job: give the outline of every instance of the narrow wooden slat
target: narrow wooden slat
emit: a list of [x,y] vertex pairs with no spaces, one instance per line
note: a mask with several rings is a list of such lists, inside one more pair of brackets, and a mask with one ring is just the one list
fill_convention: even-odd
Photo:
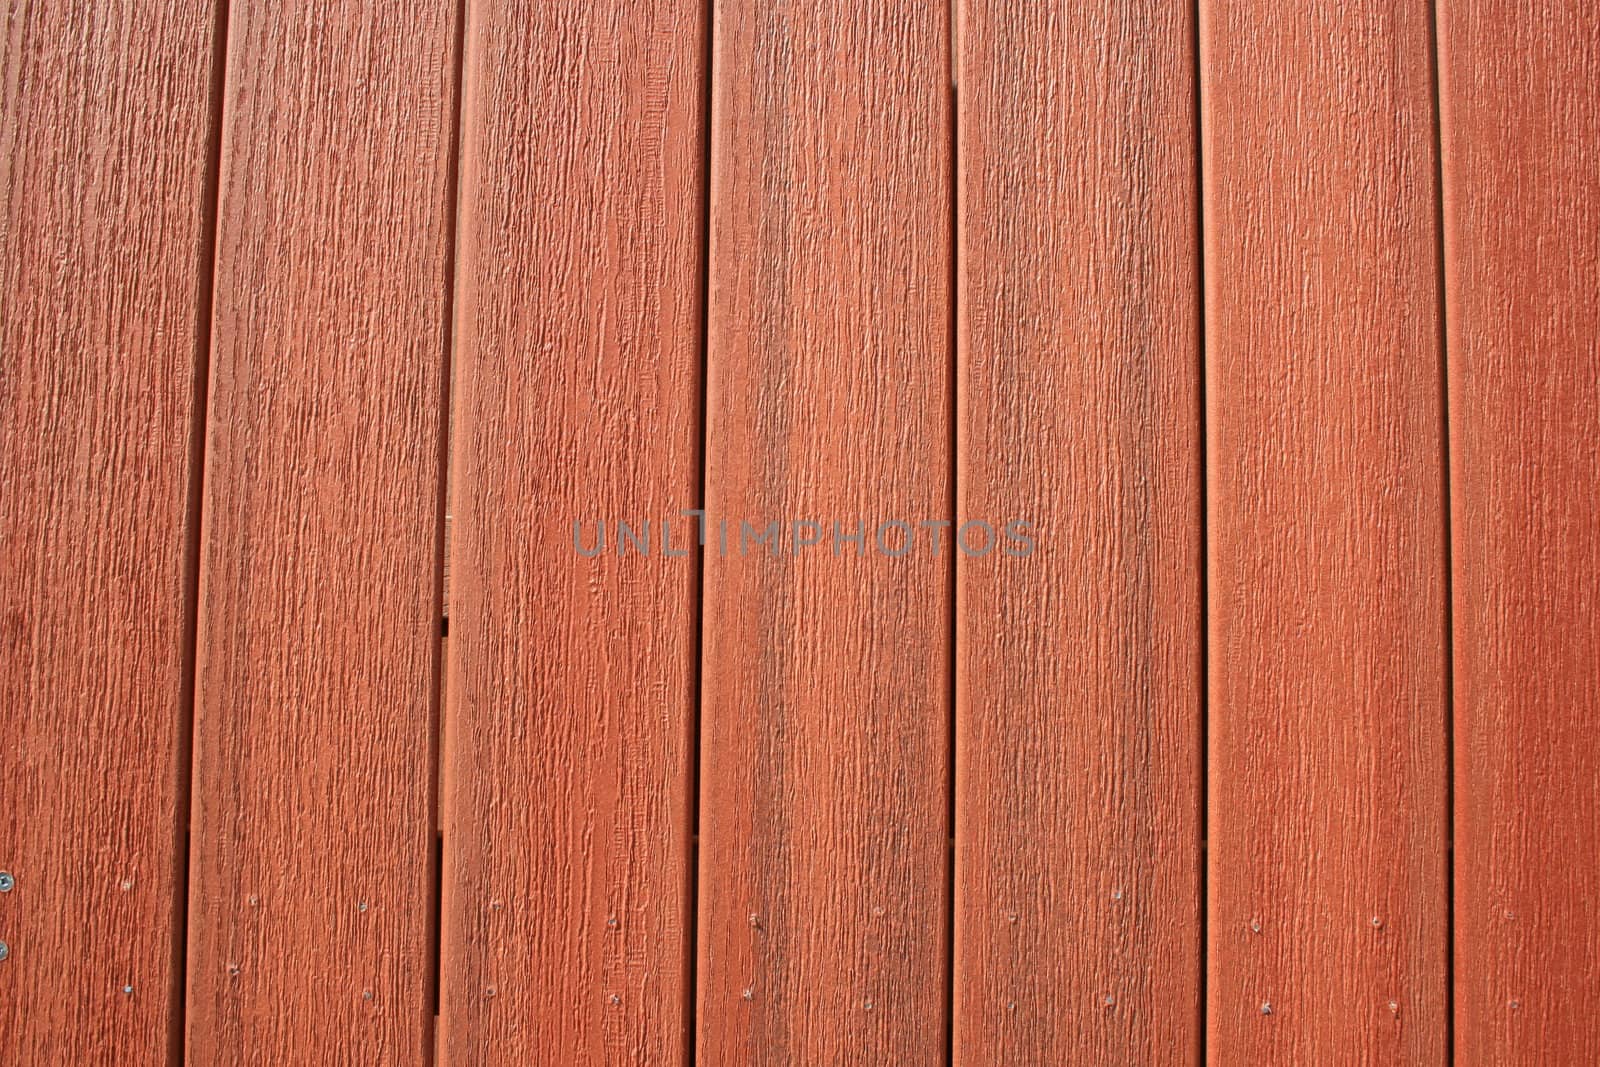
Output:
[[1428,2],[1365,0],[1284,5],[1208,0],[1201,5],[1207,377],[1210,722],[1208,1050],[1220,1062],[1441,1062],[1446,1042],[1447,653],[1435,173]]
[[[706,561],[700,817],[698,1056],[701,1063],[933,1063],[946,1056],[947,868],[950,651],[949,540],[936,558],[917,522],[949,519],[952,405],[950,335],[951,172],[947,10],[918,0],[754,3],[718,3],[714,33],[707,489],[711,533]],[[875,533],[888,521],[911,523],[918,546],[898,559],[877,551]],[[764,546],[740,555],[741,522],[759,532],[778,522],[778,555]],[[794,522],[819,523],[823,543],[793,551]],[[863,524],[865,551],[834,543],[834,523],[846,537]],[[905,531],[890,526],[884,541],[899,552]],[[730,524],[727,556],[720,549],[721,522]]]
[[[565,0],[536,4],[473,0],[467,20],[457,318],[450,663],[446,717],[445,902],[442,1046],[450,1064],[680,1064],[685,1059],[689,1011],[691,788],[696,569],[692,558],[663,556],[659,524],[697,502],[706,26],[702,0]],[[652,554],[616,554],[616,522],[651,528]],[[591,545],[597,524],[607,527],[608,551],[591,559],[574,551],[573,523]],[[691,544],[680,524],[673,552]]]
[[441,490],[455,3],[442,0],[392,7],[351,0],[252,3],[231,4],[218,232],[197,663],[187,1041],[190,1062],[420,1064],[431,1054],[434,710],[439,639]]
[[958,515],[969,520],[1029,522],[1035,549],[1011,541],[988,557],[958,560],[955,1045],[957,1063],[1194,1063],[1199,1045],[1202,699],[1200,350],[1193,12],[1182,6],[1141,0],[1115,5],[1067,0],[1021,5],[983,0],[965,4],[959,33],[961,438]]
[[1600,1063],[1600,743],[1595,729],[1600,704],[1600,537],[1595,518],[1600,487],[1600,10],[1584,4],[1451,0],[1439,4],[1451,443],[1456,755],[1456,1046],[1462,1063]]
[[195,400],[202,347],[199,323],[209,235],[206,204],[214,18],[209,2],[171,2],[155,24],[131,5],[55,0],[10,6],[0,37],[0,719],[0,867],[13,881],[0,896],[0,1059],[13,1064],[166,1063],[178,1004],[185,734]]

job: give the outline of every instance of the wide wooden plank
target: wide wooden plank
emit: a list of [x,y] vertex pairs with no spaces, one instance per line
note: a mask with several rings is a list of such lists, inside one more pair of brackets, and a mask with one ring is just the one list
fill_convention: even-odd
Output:
[[1429,3],[1362,0],[1284,5],[1208,0],[1201,5],[1207,383],[1210,781],[1209,786],[1208,1055],[1221,1063],[1319,1062],[1335,1051],[1352,1062],[1438,1063],[1447,1051],[1447,648],[1442,398]]
[[350,0],[231,3],[218,231],[197,662],[187,1044],[192,1062],[421,1064],[431,1054],[435,711],[440,633],[443,415],[456,4],[448,0],[393,6]]
[[[936,557],[918,523],[951,518],[951,130],[947,10],[917,1],[718,3],[713,38],[711,273],[708,371],[707,512],[700,819],[698,1052],[701,1063],[931,1063],[945,1058],[950,685],[950,534]],[[775,537],[741,555],[743,523]],[[864,543],[836,542],[859,531]]]
[[16,1064],[166,1063],[180,1001],[183,842],[192,574],[194,444],[209,226],[206,208],[214,15],[204,0],[175,0],[155,23],[132,5],[52,0],[10,6],[0,40],[0,536],[0,778],[5,798],[0,810],[0,1058]]
[[[536,4],[473,0],[467,21],[458,285],[449,679],[446,718],[444,973],[441,1046],[450,1064],[675,1064],[685,1062],[690,1009],[692,776],[697,572],[686,526],[665,556],[659,524],[698,501],[706,22],[703,0],[565,0]],[[617,522],[651,530],[651,554],[616,551]],[[574,551],[574,523],[589,547],[603,523],[608,548],[590,559]]]
[[1451,443],[1456,759],[1456,1046],[1462,1063],[1600,1063],[1600,744],[1594,728],[1600,705],[1600,543],[1595,511],[1600,495],[1600,293],[1600,8],[1571,3],[1450,0],[1439,4]]
[[964,520],[1029,523],[1034,550],[1012,541],[985,558],[958,558],[955,1063],[1194,1063],[1200,1054],[1201,793],[1203,665],[1199,271],[1193,12],[1178,4],[1140,0],[1111,5],[1072,0],[1025,4],[980,0],[965,5],[959,33],[960,229],[960,468],[957,512]]

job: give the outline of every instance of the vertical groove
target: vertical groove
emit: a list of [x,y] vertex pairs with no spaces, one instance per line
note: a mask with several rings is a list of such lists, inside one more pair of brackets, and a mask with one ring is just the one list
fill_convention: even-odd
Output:
[[441,924],[442,907],[443,835],[436,829],[432,836],[432,847],[430,857],[431,869],[429,883],[430,898],[428,920],[430,927],[430,966],[429,973],[430,987],[425,998],[425,1020],[427,1036],[424,1045],[432,1063],[437,1059],[437,1036],[440,999],[440,984],[442,951]]
[[704,0],[702,46],[703,50],[700,236],[699,407],[697,452],[699,500],[694,505],[702,512],[699,521],[699,550],[694,560],[691,689],[693,712],[690,728],[687,791],[689,808],[685,898],[686,933],[684,997],[685,1061],[691,1067],[697,1063],[698,1017],[700,778],[704,680],[706,535],[710,519],[704,512],[708,505],[709,371],[711,247],[711,194],[715,0]]
[[961,417],[959,309],[960,305],[960,199],[959,36],[960,0],[948,0],[947,49],[949,106],[948,127],[949,161],[949,338],[948,345],[950,406],[948,507],[952,533],[947,581],[949,657],[946,789],[947,797],[946,909],[944,995],[947,1064],[959,1063],[955,1019],[957,832],[957,789],[959,609],[957,605],[959,554],[955,534],[959,529],[959,481],[961,446]]
[[174,805],[174,913],[172,923],[172,979],[168,994],[170,1003],[167,1060],[175,1066],[185,1063],[190,879],[190,829],[193,788],[193,750],[198,684],[198,648],[204,508],[204,467],[206,460],[212,320],[215,301],[217,245],[229,21],[229,0],[216,0],[212,33],[205,174],[201,205],[202,222],[198,247],[194,366],[188,451],[188,483],[185,507],[184,592],[185,612],[179,706],[180,712]]
[[1433,119],[1434,187],[1438,366],[1439,370],[1442,547],[1444,652],[1444,824],[1446,828],[1444,881],[1445,887],[1445,1046],[1447,1063],[1455,1062],[1455,784],[1454,601],[1451,456],[1445,228],[1441,73],[1437,0],[1429,3],[1429,53]]
[[1197,407],[1198,452],[1199,598],[1198,638],[1200,647],[1199,722],[1196,736],[1200,752],[1197,801],[1200,836],[1198,852],[1198,991],[1197,1060],[1204,1064],[1208,1058],[1208,1014],[1210,866],[1209,857],[1210,718],[1209,571],[1210,547],[1208,486],[1209,464],[1209,438],[1207,412],[1207,331],[1205,273],[1205,178],[1203,94],[1204,76],[1202,17],[1205,0],[1196,0],[1193,9],[1192,39],[1195,176]]
[[430,958],[424,1008],[425,1057],[431,1065],[437,1058],[437,1024],[442,998],[444,843],[441,814],[441,779],[447,695],[443,653],[448,631],[447,606],[444,602],[447,542],[445,535],[446,516],[450,513],[452,408],[455,325],[463,124],[463,95],[467,0],[455,0],[454,35],[450,43],[452,127],[446,167],[445,208],[445,258],[442,281],[444,290],[441,328],[440,413],[437,464],[438,481],[435,520],[434,615],[442,621],[433,644],[433,680],[429,764],[429,825],[434,834],[428,857],[430,894],[427,916]]

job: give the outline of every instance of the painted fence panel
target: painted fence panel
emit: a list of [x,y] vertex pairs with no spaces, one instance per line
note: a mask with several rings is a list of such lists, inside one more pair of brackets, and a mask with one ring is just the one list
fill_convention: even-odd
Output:
[[684,1063],[692,998],[692,835],[698,570],[680,511],[699,504],[706,12],[697,0],[518,3],[473,2],[466,45],[455,391],[450,683],[446,714],[443,1049],[450,1064]]
[[432,1048],[434,793],[441,584],[445,361],[455,5],[435,0],[402,8],[339,1],[230,4],[221,162],[197,650],[187,1042],[191,1062],[425,1064]]
[[1436,175],[1428,3],[1378,1],[1277,5],[1211,0],[1201,5],[1205,261],[1209,652],[1208,1056],[1217,1063],[1310,1062],[1335,1054],[1373,1062],[1440,1063],[1446,1058],[1448,945],[1448,641]]
[[164,1064],[176,1040],[182,969],[187,771],[198,413],[209,283],[214,15],[209,2],[175,1],[155,27],[129,6],[56,0],[10,7],[0,35],[0,490],[0,945],[0,1054],[11,1063]]
[[942,1062],[946,1054],[951,556],[933,554],[921,521],[948,521],[951,504],[951,131],[947,11],[921,2],[737,3],[718,4],[714,28],[706,486],[709,540],[705,579],[700,811],[698,1050],[703,1063]]
[[1600,12],[1588,5],[1451,0],[1439,3],[1450,408],[1455,674],[1455,1011],[1458,1060],[1466,1064],[1592,1062],[1600,1058],[1600,745],[1595,728],[1600,689],[1600,300]]
[[1193,15],[1179,4],[966,3],[959,32],[960,300],[958,515],[968,521],[1029,523],[1031,551],[1007,537],[986,556],[957,558],[957,651],[955,1056],[958,1063],[1185,1063],[1200,1057],[1203,661],[1198,175]]

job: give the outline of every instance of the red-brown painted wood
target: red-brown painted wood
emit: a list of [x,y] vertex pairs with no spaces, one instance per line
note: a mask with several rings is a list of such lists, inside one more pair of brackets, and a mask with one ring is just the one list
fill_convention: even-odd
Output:
[[1446,1056],[1447,643],[1435,168],[1428,4],[1422,0],[1280,5],[1209,0],[1201,5],[1207,385],[1210,768],[1209,789],[1208,1058],[1216,1063],[1365,1062],[1441,1063]]
[[1600,743],[1595,728],[1600,702],[1600,543],[1595,510],[1600,497],[1600,146],[1600,11],[1590,5],[1450,0],[1439,3],[1451,448],[1455,693],[1455,938],[1456,1048],[1462,1064],[1600,1063]]
[[[702,0],[564,0],[541,4],[473,0],[467,21],[457,312],[449,681],[446,720],[444,977],[441,1046],[449,1064],[677,1064],[686,1061],[690,1009],[692,777],[697,573],[694,558],[663,556],[659,524],[698,502],[706,23]],[[616,554],[617,522],[651,529],[651,556]],[[592,545],[597,522],[607,529],[607,551],[591,559],[574,551],[573,523]],[[686,550],[690,528],[680,517],[673,552]]]
[[443,409],[456,4],[440,0],[401,6],[300,1],[230,5],[204,506],[194,763],[187,1039],[191,1062],[424,1064],[431,1052],[433,797],[436,674],[439,655]]
[[209,234],[206,205],[214,18],[209,4],[193,0],[170,3],[157,23],[128,6],[59,0],[10,6],[0,37],[0,474],[0,867],[12,884],[0,897],[0,1059],[14,1064],[167,1063],[180,994],[185,717],[188,703],[194,408],[203,337],[200,320]]
[[1193,12],[1179,5],[1141,1],[1116,5],[1063,0],[1023,5],[975,0],[964,5],[960,27],[960,516],[1032,524],[1035,551],[958,561],[955,1063],[1194,1063],[1200,1052],[1201,793],[1203,664],[1199,271]]
[[[950,652],[949,541],[935,558],[922,531],[912,552],[894,559],[870,545],[880,523],[948,519],[951,502],[951,135],[947,11],[921,2],[736,3],[717,4],[714,36],[707,496],[712,527],[706,567],[700,816],[698,1048],[700,1063],[934,1063],[946,1057],[947,878]],[[781,523],[782,553],[739,555],[739,523]],[[792,554],[792,522],[821,523],[824,542]],[[832,549],[833,522],[847,535],[864,522],[866,553]],[[719,551],[720,522],[731,524],[728,556]],[[893,527],[884,536],[897,551],[904,533]]]

